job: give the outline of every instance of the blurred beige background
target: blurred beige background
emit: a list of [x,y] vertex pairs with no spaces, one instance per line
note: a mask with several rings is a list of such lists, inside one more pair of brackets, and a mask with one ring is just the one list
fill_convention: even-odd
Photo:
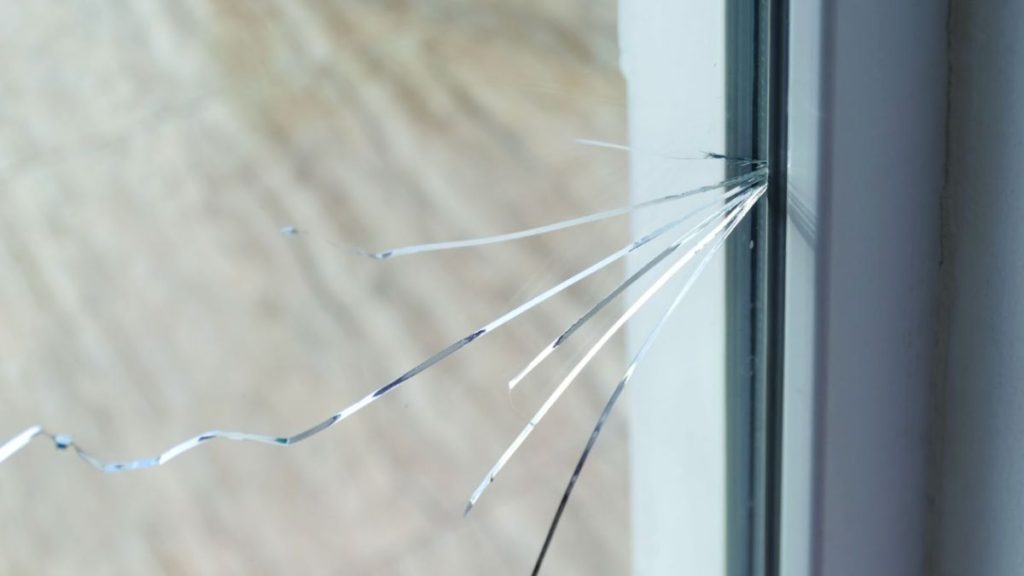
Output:
[[[618,70],[615,5],[611,0],[246,2],[2,0],[0,18],[0,438],[39,422],[109,459],[145,457],[208,427],[291,434],[339,409],[502,312],[626,242],[627,222],[619,221],[501,246],[378,262],[348,256],[331,242],[378,248],[503,232],[622,204],[627,200],[626,158],[618,152],[579,146],[574,138],[625,139],[624,85]],[[591,336],[587,331],[528,380],[510,403],[505,381],[540,348],[623,276],[617,266],[478,342],[359,415],[301,445],[286,448],[214,442],[159,469],[108,477],[41,441],[0,466],[0,574],[527,574],[577,456],[623,365],[622,342],[614,341],[541,426],[468,518],[461,517],[466,497]],[[602,436],[554,542],[547,574],[624,574],[630,564],[625,405]],[[280,237],[283,224],[312,231],[307,237]]]

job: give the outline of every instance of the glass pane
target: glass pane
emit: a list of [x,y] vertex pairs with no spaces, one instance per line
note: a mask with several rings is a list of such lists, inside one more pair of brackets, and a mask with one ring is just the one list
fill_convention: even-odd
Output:
[[[375,2],[149,2],[120,6],[44,1],[0,6],[0,182],[0,355],[0,439],[0,502],[3,573],[95,573],[522,574],[534,566],[573,471],[589,455],[544,562],[546,574],[757,574],[757,513],[763,480],[761,449],[763,215],[756,202],[764,188],[761,47],[755,3],[582,0]],[[645,342],[681,293],[687,296],[647,356]],[[635,370],[631,401],[602,420]]]
[[[148,457],[210,428],[288,436],[315,424],[507,311],[627,243],[629,219],[619,218],[516,242],[375,261],[346,249],[350,244],[372,249],[509,232],[628,203],[628,158],[623,151],[578,143],[577,139],[626,142],[625,83],[619,68],[616,4],[610,1],[216,2],[69,3],[48,1],[2,3],[0,142],[0,268],[1,434],[6,438],[37,422],[53,433],[66,433],[100,459]],[[106,475],[40,439],[6,461],[0,470],[1,573],[92,573],[521,574],[531,567],[577,457],[626,360],[621,338],[605,347],[466,518],[462,514],[469,493],[598,332],[589,328],[536,370],[510,397],[507,382],[533,355],[623,278],[620,261],[439,363],[369,408],[300,444],[288,448],[215,440],[154,470]],[[554,574],[623,574],[631,562],[625,412],[611,419],[563,520],[546,566]],[[616,301],[601,322],[623,308]]]

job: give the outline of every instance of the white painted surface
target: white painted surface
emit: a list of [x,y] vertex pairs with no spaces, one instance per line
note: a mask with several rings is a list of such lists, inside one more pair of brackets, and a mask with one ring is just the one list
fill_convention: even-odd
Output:
[[[686,574],[717,575],[725,571],[725,341],[724,260],[719,256],[691,292],[636,375],[632,385],[633,424],[631,437],[634,574],[645,576]],[[724,33],[724,3],[717,1],[642,0],[620,4],[620,39],[623,71],[627,77],[631,144],[641,152],[633,155],[631,179],[634,199],[638,200],[720,180],[724,175],[718,162],[684,162],[657,157],[648,150],[683,155],[724,148]],[[635,350],[674,295],[678,282],[669,286],[629,328],[630,347]],[[667,219],[681,206],[674,204],[671,215],[662,210],[639,214],[634,220],[635,235]]]
[[787,267],[786,290],[785,371],[783,444],[780,571],[783,575],[804,576],[810,574],[813,532],[814,490],[813,450],[815,398],[816,338],[818,279],[817,275],[819,199],[821,160],[823,89],[821,75],[823,22],[821,0],[793,0],[791,14],[790,103],[789,134],[790,150],[786,263]]
[[1024,156],[1024,3],[1014,0],[954,0],[951,16],[951,97],[948,204],[945,254],[947,358],[939,499],[939,531],[933,557],[938,575],[1024,575],[1024,331]]
[[924,558],[927,472],[927,421],[932,379],[938,271],[939,198],[944,178],[946,9],[944,1],[916,2],[871,1],[835,2],[832,104],[834,116],[827,155],[830,166],[823,182],[831,194],[827,251],[827,304],[824,348],[822,436],[821,555],[817,573],[833,576],[875,574],[922,574]]
[[[790,233],[793,256],[789,263],[790,292],[787,302],[788,345],[803,344],[803,356],[790,349],[787,359],[787,389],[784,496],[800,500],[784,500],[784,575],[920,575],[924,569],[927,472],[927,422],[931,385],[938,262],[939,198],[943,183],[945,88],[945,2],[795,0],[791,121],[793,205],[803,200],[815,215],[815,236],[812,242]],[[804,50],[817,51],[820,62],[806,56]],[[818,34],[798,26],[818,27]]]

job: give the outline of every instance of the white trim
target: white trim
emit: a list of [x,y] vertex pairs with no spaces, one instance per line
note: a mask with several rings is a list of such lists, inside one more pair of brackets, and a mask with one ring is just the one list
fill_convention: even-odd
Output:
[[785,576],[863,574],[921,574],[924,568],[927,471],[927,430],[937,290],[939,203],[944,167],[946,5],[943,1],[914,2],[885,0],[791,0],[790,123],[790,228],[787,241],[787,318],[781,573]]

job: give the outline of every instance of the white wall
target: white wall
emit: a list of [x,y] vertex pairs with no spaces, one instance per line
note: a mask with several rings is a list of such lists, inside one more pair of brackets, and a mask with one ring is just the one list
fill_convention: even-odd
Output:
[[1024,2],[1017,0],[953,0],[951,19],[951,98],[948,197],[944,240],[945,314],[947,374],[943,409],[940,413],[939,530],[933,553],[936,575],[1024,575]]

